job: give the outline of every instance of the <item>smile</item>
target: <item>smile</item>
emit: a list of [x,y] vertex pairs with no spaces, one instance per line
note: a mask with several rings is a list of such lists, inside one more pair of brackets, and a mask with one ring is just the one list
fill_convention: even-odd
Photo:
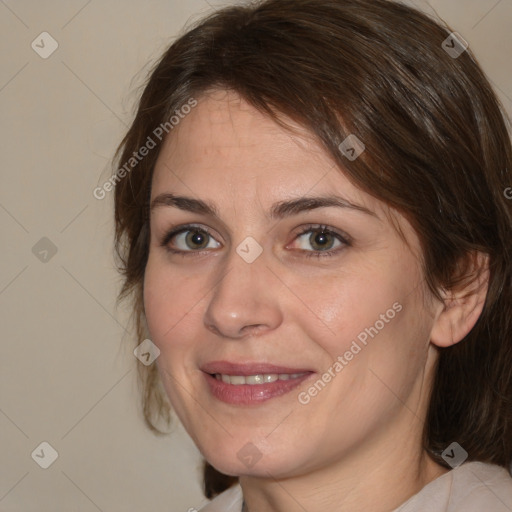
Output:
[[306,375],[308,373],[297,373],[289,374],[285,373],[281,374],[261,374],[242,376],[244,375],[230,375],[218,373],[214,375],[217,380],[227,384],[236,385],[260,385],[268,383],[272,383],[278,381],[286,381],[292,379],[297,379]]

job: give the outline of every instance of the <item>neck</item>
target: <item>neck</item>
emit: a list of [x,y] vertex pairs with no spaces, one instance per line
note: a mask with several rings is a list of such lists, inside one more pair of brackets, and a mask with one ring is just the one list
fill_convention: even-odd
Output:
[[426,453],[422,451],[416,455],[406,456],[410,449],[402,442],[399,449],[394,449],[376,456],[374,452],[371,460],[360,453],[328,468],[286,478],[239,477],[244,496],[243,512],[304,512],[322,512],[329,510],[340,512],[361,512],[369,510],[373,512],[389,512],[394,510],[434,479],[448,471],[430,459]]

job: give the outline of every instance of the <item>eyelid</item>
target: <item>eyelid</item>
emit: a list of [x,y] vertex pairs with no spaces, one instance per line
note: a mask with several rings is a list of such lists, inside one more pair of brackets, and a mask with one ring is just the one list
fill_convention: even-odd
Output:
[[217,238],[213,234],[213,230],[200,224],[184,224],[175,226],[166,230],[160,241],[160,245],[164,246],[168,245],[172,238],[184,232],[194,230],[199,232],[204,233],[213,238],[217,241]]
[[[334,235],[341,243],[342,247],[323,251],[298,249],[297,252],[308,253],[307,256],[315,256],[319,257],[326,256],[331,256],[341,251],[347,246],[352,245],[352,238],[346,233],[330,226],[322,224],[309,224],[296,228],[299,230],[293,236],[292,243],[302,236],[309,232],[322,232]],[[187,231],[195,231],[203,233],[212,238],[218,243],[220,243],[213,234],[211,229],[200,224],[188,224],[180,225],[170,228],[163,236],[159,244],[170,252],[183,255],[195,255],[207,252],[212,249],[193,250],[171,249],[169,243],[173,238]],[[287,247],[291,244],[287,244]]]
[[296,249],[295,251],[302,253],[307,258],[313,257],[318,259],[335,256],[339,254],[348,247],[352,246],[352,237],[336,228],[323,224],[310,224],[301,227],[299,232],[294,236],[293,243],[307,233],[325,233],[333,236],[340,242],[340,246],[333,249],[318,251],[320,250],[314,250]]
[[329,233],[337,236],[343,243],[348,244],[352,244],[352,238],[345,232],[338,229],[325,224],[316,224],[312,223],[300,227],[298,233],[296,233],[294,240],[298,237],[312,231]]

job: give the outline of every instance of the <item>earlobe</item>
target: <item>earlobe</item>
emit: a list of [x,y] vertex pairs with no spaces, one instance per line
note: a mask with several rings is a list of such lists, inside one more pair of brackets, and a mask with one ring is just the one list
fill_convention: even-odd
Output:
[[[430,340],[433,344],[439,347],[448,347],[461,341],[471,331],[481,315],[487,294],[489,279],[489,255],[479,252],[473,255],[467,278],[468,283],[456,290],[444,292],[444,303],[439,306],[440,310],[432,328]],[[477,274],[477,278],[469,279]]]

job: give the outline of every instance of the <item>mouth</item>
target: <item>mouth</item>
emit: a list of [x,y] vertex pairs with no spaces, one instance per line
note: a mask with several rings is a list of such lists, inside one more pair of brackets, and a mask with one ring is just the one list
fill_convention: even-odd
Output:
[[303,368],[292,368],[261,363],[253,363],[243,364],[221,361],[207,364],[201,367],[208,385],[208,390],[213,397],[225,403],[236,405],[258,405],[269,400],[286,394],[313,375],[314,371]]
[[218,380],[230,385],[260,385],[275,382],[279,380],[284,381],[295,379],[305,376],[309,372],[304,372],[300,373],[296,373],[290,374],[286,373],[278,374],[259,374],[243,376],[245,375],[231,375],[216,373],[210,375]]

